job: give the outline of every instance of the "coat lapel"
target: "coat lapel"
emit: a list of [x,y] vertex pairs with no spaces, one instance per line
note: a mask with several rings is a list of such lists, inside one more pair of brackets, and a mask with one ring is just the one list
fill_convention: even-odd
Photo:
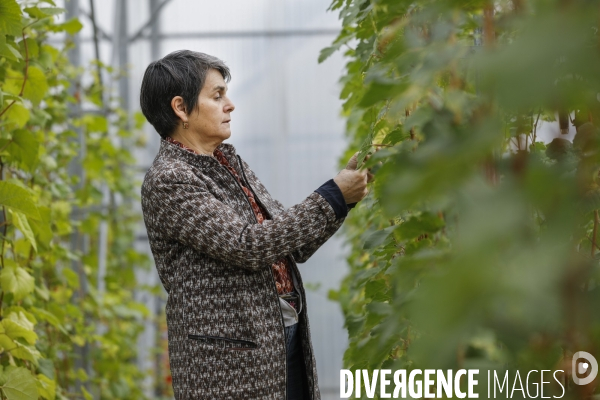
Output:
[[[244,167],[245,161],[239,160],[236,149],[232,144],[223,142],[216,148],[222,151],[229,163],[236,171],[244,185],[249,185],[249,189],[252,190],[256,198],[272,217],[276,216],[283,211],[282,205],[274,200],[264,186],[252,171]],[[221,166],[218,160],[212,156],[193,153],[167,141],[161,138],[161,144],[157,157],[163,157],[167,159],[177,159],[183,161],[203,170],[203,172],[209,175],[226,173]],[[238,185],[238,189],[241,190]]]

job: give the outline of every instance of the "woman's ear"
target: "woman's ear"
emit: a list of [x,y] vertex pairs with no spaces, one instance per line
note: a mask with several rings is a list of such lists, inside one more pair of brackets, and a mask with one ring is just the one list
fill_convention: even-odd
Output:
[[180,96],[174,96],[171,102],[171,106],[174,112],[181,120],[181,121],[186,122],[188,121],[188,116],[187,116],[185,104],[183,98]]

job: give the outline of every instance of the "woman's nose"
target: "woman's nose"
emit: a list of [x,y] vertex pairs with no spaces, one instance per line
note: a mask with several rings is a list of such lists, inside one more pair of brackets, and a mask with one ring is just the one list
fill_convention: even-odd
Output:
[[235,107],[236,106],[232,103],[234,102],[229,101],[225,108],[225,112],[230,112],[234,111]]

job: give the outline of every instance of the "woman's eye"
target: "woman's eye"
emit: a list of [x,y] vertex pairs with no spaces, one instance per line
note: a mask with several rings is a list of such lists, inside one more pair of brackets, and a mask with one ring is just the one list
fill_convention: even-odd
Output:
[[219,96],[214,99],[218,100],[222,98],[223,97]]

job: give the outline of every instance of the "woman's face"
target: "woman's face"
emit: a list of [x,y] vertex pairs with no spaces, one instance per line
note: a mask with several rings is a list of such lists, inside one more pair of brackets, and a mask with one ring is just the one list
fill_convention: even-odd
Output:
[[235,106],[226,95],[228,88],[221,74],[218,70],[210,69],[207,74],[204,86],[199,95],[197,107],[189,116],[189,129],[195,134],[199,136],[205,141],[220,143],[231,136],[230,121],[231,120],[230,113],[234,110]]

